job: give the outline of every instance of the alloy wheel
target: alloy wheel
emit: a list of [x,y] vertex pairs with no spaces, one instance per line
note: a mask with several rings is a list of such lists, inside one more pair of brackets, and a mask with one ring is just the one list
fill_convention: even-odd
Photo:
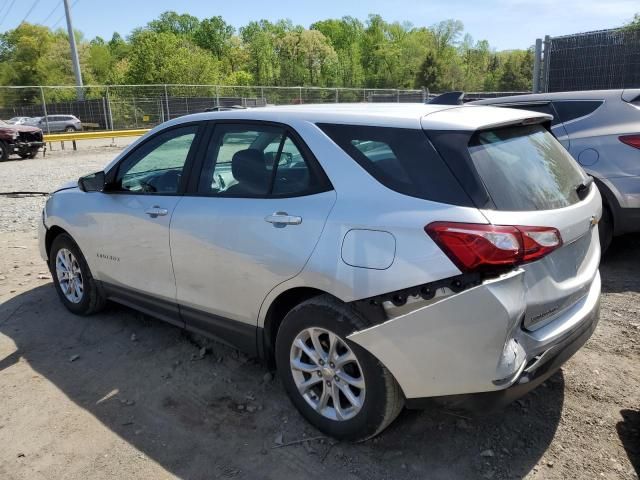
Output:
[[365,396],[365,381],[362,369],[355,354],[343,339],[331,331],[321,328],[313,327],[302,330],[295,338],[290,350],[290,365],[292,376],[300,394],[313,409],[325,418],[340,421],[348,420],[356,416],[363,407]]
[[56,258],[56,274],[61,289],[66,299],[73,303],[81,303],[84,292],[84,286],[81,268],[76,258],[70,250],[63,248],[58,251]]

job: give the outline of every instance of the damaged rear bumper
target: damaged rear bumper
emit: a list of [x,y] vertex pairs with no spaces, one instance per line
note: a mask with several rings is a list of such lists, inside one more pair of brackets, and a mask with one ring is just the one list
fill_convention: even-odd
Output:
[[549,323],[533,331],[525,330],[522,325],[526,304],[526,290],[523,271],[519,270],[369,328],[352,334],[348,338],[366,349],[379,359],[393,374],[403,390],[409,406],[418,407],[424,398],[439,397],[452,402],[467,404],[473,403],[481,408],[509,403],[538,385],[551,375],[589,339],[597,324],[599,317],[600,275],[596,272],[587,294]]

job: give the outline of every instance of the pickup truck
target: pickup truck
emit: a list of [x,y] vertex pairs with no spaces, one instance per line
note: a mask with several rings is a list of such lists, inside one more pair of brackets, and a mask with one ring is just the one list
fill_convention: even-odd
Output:
[[39,149],[45,145],[43,138],[43,134],[40,128],[23,125],[12,125],[0,120],[0,161],[4,161],[8,159],[10,155],[15,154],[19,155],[22,159],[33,158],[37,155]]

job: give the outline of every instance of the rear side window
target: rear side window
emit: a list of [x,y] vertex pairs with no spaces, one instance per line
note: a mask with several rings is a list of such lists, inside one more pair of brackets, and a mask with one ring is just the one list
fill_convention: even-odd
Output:
[[473,206],[472,202],[430,142],[422,130],[355,125],[319,124],[317,125],[341,148],[375,179],[387,187],[400,193],[418,198],[463,206]]
[[557,140],[546,129],[539,125],[511,127],[478,132],[472,136],[469,146],[472,161],[495,205],[498,210],[517,211],[545,210],[565,207],[577,203],[580,199],[575,188],[586,180],[583,172],[573,159]]
[[583,100],[579,101],[555,101],[553,102],[561,122],[567,122],[588,115],[592,113],[603,104],[603,101],[592,101]]

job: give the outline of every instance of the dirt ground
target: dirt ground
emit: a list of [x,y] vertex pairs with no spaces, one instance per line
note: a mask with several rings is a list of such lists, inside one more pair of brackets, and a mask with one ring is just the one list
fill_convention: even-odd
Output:
[[[515,478],[548,479],[575,478],[637,479],[640,465],[640,235],[617,238],[602,264],[603,288],[601,321],[592,339],[554,377],[520,401],[495,414],[479,417],[464,416],[435,407],[426,411],[405,411],[381,436],[361,444],[338,443],[321,435],[303,420],[289,402],[278,380],[253,360],[219,344],[188,336],[177,328],[114,305],[92,318],[76,317],[65,310],[55,294],[47,269],[37,252],[36,229],[43,197],[0,198],[0,479],[94,479],[331,478],[392,479]],[[76,152],[50,152],[46,159],[0,162],[0,192],[52,190],[59,183],[102,168],[120,149],[95,143]]]

